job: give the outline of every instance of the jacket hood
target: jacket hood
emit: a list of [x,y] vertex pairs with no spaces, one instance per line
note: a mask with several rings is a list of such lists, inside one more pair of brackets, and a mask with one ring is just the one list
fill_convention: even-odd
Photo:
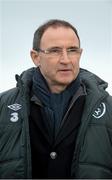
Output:
[[35,67],[28,69],[22,72],[21,75],[16,74],[15,77],[15,78],[17,82],[17,87],[21,87],[21,85],[28,88],[29,87],[32,85],[32,80],[35,69]]
[[[100,91],[104,92],[107,87],[108,87],[108,83],[106,82],[102,79],[93,73],[87,70],[80,68],[80,78],[82,82],[86,87],[87,90],[92,91],[90,90],[94,91],[98,91],[96,92]],[[32,80],[35,69],[35,67],[31,68],[23,72],[20,76],[18,75],[15,76],[17,81],[17,87],[21,87],[21,85],[22,85],[28,89],[28,86],[29,88],[32,84]]]
[[97,90],[97,89],[104,90],[108,87],[108,83],[95,74],[89,71],[84,69],[80,69],[80,76],[83,83],[85,84],[87,88]]

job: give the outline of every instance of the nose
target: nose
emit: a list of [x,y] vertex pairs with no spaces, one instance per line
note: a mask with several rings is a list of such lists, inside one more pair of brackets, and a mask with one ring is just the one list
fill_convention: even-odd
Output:
[[71,61],[70,60],[69,58],[66,50],[63,50],[61,55],[60,58],[60,63],[67,64]]

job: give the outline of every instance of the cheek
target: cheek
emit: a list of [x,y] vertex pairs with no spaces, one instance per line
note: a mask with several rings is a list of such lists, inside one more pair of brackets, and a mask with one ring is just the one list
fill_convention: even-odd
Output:
[[45,61],[41,61],[40,66],[41,71],[45,74],[47,75],[50,74],[48,75],[52,74],[51,75],[55,72],[55,64],[50,61],[46,59],[46,61],[44,60]]
[[74,70],[79,69],[79,59],[75,59],[77,60],[72,61],[73,68]]

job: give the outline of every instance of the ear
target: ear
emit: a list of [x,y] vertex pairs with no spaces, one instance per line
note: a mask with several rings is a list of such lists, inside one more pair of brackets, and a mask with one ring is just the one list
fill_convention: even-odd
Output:
[[33,62],[36,66],[37,68],[40,64],[40,60],[39,53],[37,51],[33,50],[31,50],[30,53],[31,59],[32,57]]

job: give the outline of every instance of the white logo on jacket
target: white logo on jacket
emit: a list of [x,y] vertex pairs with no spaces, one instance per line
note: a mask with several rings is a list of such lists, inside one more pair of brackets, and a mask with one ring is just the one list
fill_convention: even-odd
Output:
[[15,103],[16,104],[9,105],[8,108],[13,110],[16,111],[17,111],[22,108],[22,105]]
[[18,115],[18,113],[14,111],[16,111],[17,111],[21,109],[22,107],[22,105],[15,103],[16,104],[8,105],[9,110],[10,109],[13,110],[14,112],[10,114],[11,116],[10,121],[13,122],[17,122],[19,118]]
[[97,119],[101,118],[103,115],[104,117],[104,115],[106,112],[106,107],[105,103],[102,102],[99,106],[94,112],[92,116],[96,118]]
[[18,113],[17,112],[11,113],[12,118],[11,116],[10,121],[15,122],[17,122],[19,118],[18,117]]

